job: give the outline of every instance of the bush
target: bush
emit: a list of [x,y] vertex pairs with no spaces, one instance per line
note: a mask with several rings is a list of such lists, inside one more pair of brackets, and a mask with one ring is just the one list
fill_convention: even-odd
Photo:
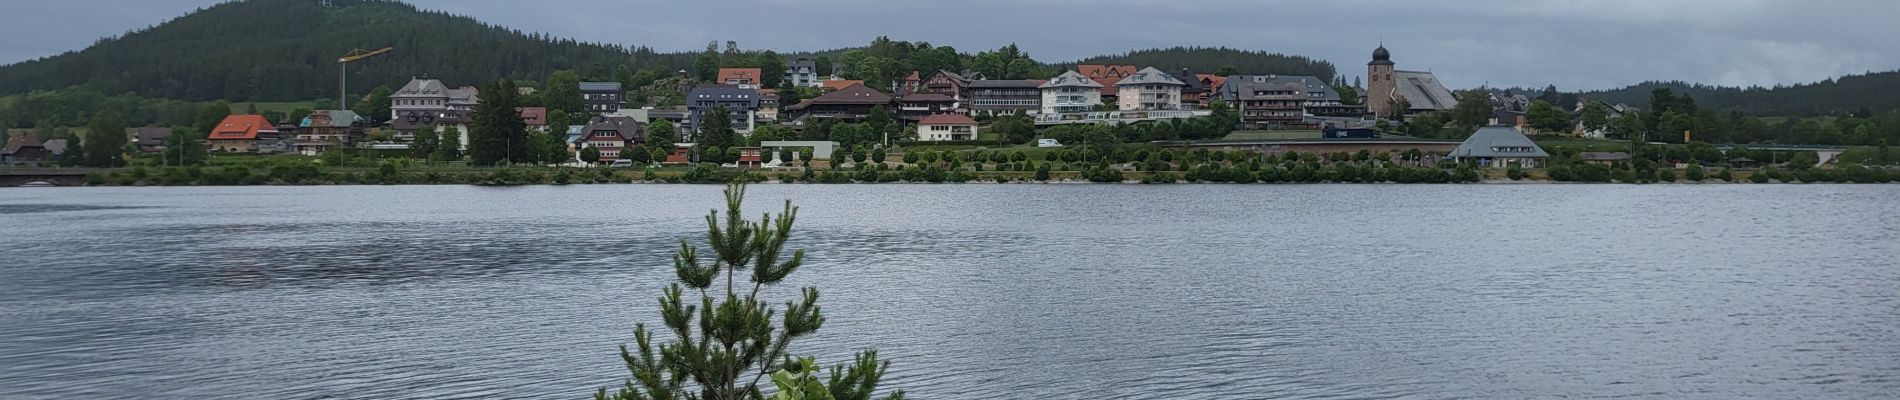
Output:
[[1482,180],[1481,174],[1474,168],[1467,166],[1462,166],[1457,168],[1455,176],[1457,182],[1478,182]]
[[1091,182],[1102,183],[1119,183],[1125,181],[1125,178],[1120,170],[1112,168],[1098,166],[1088,169],[1085,173],[1085,178]]
[[1749,176],[1748,180],[1753,183],[1769,183],[1770,180],[1769,171],[1764,170],[1762,171],[1757,171]]
[[1509,179],[1514,181],[1521,180],[1526,177],[1526,174],[1520,166],[1515,164],[1508,167],[1506,174]]

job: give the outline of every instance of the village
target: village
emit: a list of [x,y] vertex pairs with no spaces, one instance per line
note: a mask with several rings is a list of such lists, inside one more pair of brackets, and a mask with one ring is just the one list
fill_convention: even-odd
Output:
[[[564,93],[578,98],[578,112],[564,112],[541,106],[512,107],[528,136],[510,140],[550,142],[518,145],[536,147],[529,164],[569,167],[646,167],[710,165],[734,169],[794,171],[816,167],[860,169],[870,160],[880,168],[914,165],[919,150],[961,172],[983,171],[986,149],[1001,161],[1017,161],[1006,151],[1048,153],[1057,171],[1082,172],[1096,166],[1121,172],[1188,171],[1187,163],[1153,165],[1162,152],[1235,152],[1269,157],[1290,153],[1324,161],[1403,160],[1402,167],[1440,166],[1456,181],[1455,165],[1479,170],[1472,179],[1638,180],[1611,178],[1611,172],[1639,163],[1641,141],[1616,133],[1611,122],[1642,112],[1631,105],[1578,101],[1565,121],[1533,123],[1550,103],[1520,93],[1451,90],[1431,71],[1400,68],[1382,44],[1372,51],[1363,82],[1258,71],[1167,71],[1148,65],[1080,64],[1048,79],[991,79],[978,71],[915,71],[879,87],[840,75],[844,67],[821,68],[816,59],[798,57],[769,80],[763,68],[718,68],[712,81],[697,79],[685,69],[668,79],[681,104],[652,106],[621,81],[577,81]],[[485,96],[476,85],[418,75],[391,92],[361,98],[382,106],[375,116],[347,109],[316,110],[278,119],[257,113],[228,114],[206,132],[178,132],[162,127],[131,128],[128,149],[158,156],[160,166],[186,152],[166,147],[180,142],[219,155],[277,155],[394,154],[452,163],[470,156],[477,110]],[[1828,164],[1843,148],[1768,147],[1751,149],[1723,146],[1712,157],[1689,148],[1650,157],[1675,174],[1715,176],[1687,169],[1749,169],[1776,165],[1797,168]],[[1486,107],[1481,123],[1448,138],[1410,136],[1404,127],[1425,116],[1436,125],[1473,96]],[[35,138],[29,133],[10,140],[0,159],[10,166],[57,165],[68,142]],[[1201,135],[1148,135],[1150,142],[1093,141],[1098,151],[1090,153],[1088,129],[1208,130]],[[1554,138],[1579,146],[1557,150],[1566,167],[1551,172],[1553,153],[1537,142]],[[521,86],[511,96],[555,95],[550,89]],[[1032,165],[990,165],[991,170],[1031,170]],[[1567,166],[1601,167],[1602,171],[1575,172]],[[181,142],[170,137],[182,134],[202,139]],[[948,163],[961,158],[977,158],[975,164]],[[503,161],[513,165],[519,158],[512,152]],[[388,49],[355,55],[365,59]]]

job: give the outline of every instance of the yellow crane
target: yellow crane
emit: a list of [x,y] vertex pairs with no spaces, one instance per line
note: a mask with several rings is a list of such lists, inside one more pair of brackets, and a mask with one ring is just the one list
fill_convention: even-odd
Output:
[[395,47],[385,47],[377,50],[372,50],[354,49],[338,59],[338,63],[340,67],[339,82],[339,96],[337,107],[342,108],[348,108],[350,104],[346,102],[347,94],[347,66],[351,63],[392,52]]

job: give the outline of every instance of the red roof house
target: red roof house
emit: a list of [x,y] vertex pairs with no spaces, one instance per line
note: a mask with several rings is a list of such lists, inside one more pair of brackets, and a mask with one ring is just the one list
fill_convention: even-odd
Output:
[[531,128],[544,127],[548,125],[547,112],[547,108],[543,107],[517,107],[516,109],[527,126]]
[[978,132],[977,121],[967,116],[959,114],[938,114],[925,117],[917,123],[917,130],[918,139],[924,141],[952,141],[975,140]]
[[208,144],[213,151],[228,151],[255,152],[260,134],[267,134],[274,137],[277,133],[275,125],[262,115],[230,115],[225,118],[208,134],[207,139]]
[[1077,72],[1103,85],[1102,95],[1113,96],[1118,94],[1116,84],[1120,80],[1137,72],[1138,68],[1133,65],[1106,65],[1082,64],[1077,66]]
[[750,89],[756,89],[760,87],[761,82],[760,78],[762,73],[760,68],[720,68],[717,73],[717,77],[715,83],[719,84],[734,85]]

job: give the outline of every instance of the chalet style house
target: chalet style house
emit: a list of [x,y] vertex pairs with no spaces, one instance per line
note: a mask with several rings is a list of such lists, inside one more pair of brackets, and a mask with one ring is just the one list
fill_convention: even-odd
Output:
[[317,155],[332,149],[353,147],[357,142],[363,139],[367,126],[367,121],[354,112],[347,110],[318,110],[302,119],[298,125],[294,145],[294,151],[306,155]]
[[947,95],[935,93],[915,93],[899,96],[895,99],[897,118],[913,123],[921,120],[925,117],[932,115],[958,112],[955,107],[957,103],[953,97]]
[[31,132],[23,132],[14,135],[8,140],[6,146],[0,150],[0,164],[10,165],[17,164],[36,164],[54,160],[54,152],[48,149],[44,142]]
[[820,86],[821,92],[826,93],[832,92],[856,85],[863,85],[865,81],[859,80],[830,79],[830,80],[821,81]]
[[793,120],[804,120],[814,118],[825,118],[851,122],[860,121],[868,117],[873,108],[880,105],[887,106],[892,103],[893,97],[860,84],[850,86],[803,101],[798,104],[788,107],[786,111],[793,115]]
[[588,147],[597,148],[600,152],[600,161],[609,162],[625,158],[622,153],[628,151],[646,151],[643,146],[647,137],[646,125],[642,124],[630,117],[606,117],[598,116],[589,120],[582,130],[583,135],[579,147]]
[[135,129],[135,143],[141,153],[154,153],[163,152],[166,148],[166,141],[173,133],[172,128],[150,127],[143,127]]
[[720,68],[717,72],[715,83],[722,85],[727,85],[736,86],[740,88],[757,90],[761,88],[761,69],[757,68]]
[[[964,98],[968,86],[972,80],[961,74],[940,70],[924,80],[918,92],[945,95],[960,103]],[[952,108],[962,108],[961,104],[956,104]]]
[[266,141],[275,142],[279,140],[279,129],[262,115],[231,115],[224,118],[212,131],[207,134],[207,144],[211,151],[230,152],[260,152],[260,142]]

